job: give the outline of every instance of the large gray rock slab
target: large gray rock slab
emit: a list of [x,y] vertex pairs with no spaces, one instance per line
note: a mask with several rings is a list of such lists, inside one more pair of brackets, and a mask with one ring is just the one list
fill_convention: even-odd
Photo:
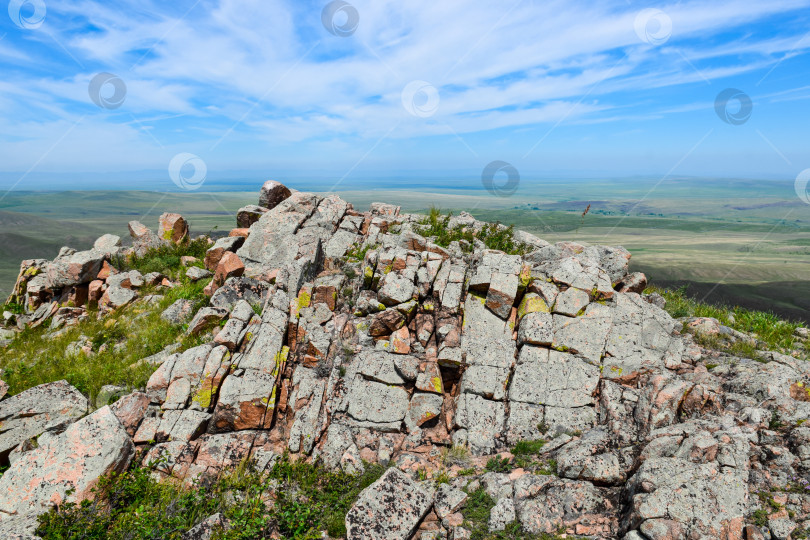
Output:
[[525,345],[521,350],[519,360],[510,389],[509,400],[540,405],[571,408],[594,404],[593,394],[599,381],[599,368],[573,355]]
[[[611,309],[599,304],[590,304],[583,314],[577,317],[570,317],[558,314],[553,315],[553,346],[577,353],[593,362],[598,363],[604,354],[607,340],[612,327]],[[618,334],[617,340],[621,341],[625,337]]]
[[379,300],[388,307],[406,302],[413,298],[415,291],[415,287],[412,280],[393,272],[390,272],[384,276],[380,282],[378,293]]
[[75,421],[89,410],[89,401],[74,387],[64,380],[45,384],[27,390],[0,402],[0,460],[6,460],[9,452],[22,442],[50,430],[57,430]]
[[348,414],[363,425],[374,427],[385,430],[398,430],[400,425],[408,410],[409,401],[407,392],[404,388],[366,380],[358,377],[352,384],[348,398]]
[[737,526],[741,528],[747,507],[748,492],[746,472],[728,468],[722,469],[715,463],[700,464],[672,457],[647,459],[632,478],[629,486],[636,494],[632,502],[632,516],[634,520],[671,519],[682,524],[687,532],[714,538],[721,538],[724,532]]
[[0,479],[0,534],[3,533],[5,523],[9,516],[38,515],[48,510],[52,505],[92,499],[94,495],[92,491],[100,476],[125,470],[134,454],[134,446],[127,433],[109,407],[105,406],[89,416],[73,424],[61,435],[47,438],[39,447],[23,454]]
[[489,400],[474,394],[461,394],[457,400],[455,418],[455,422],[461,429],[454,433],[454,443],[468,445],[471,452],[476,455],[490,454],[497,446],[497,439],[501,437],[504,430],[505,416],[506,412],[504,403]]
[[[305,237],[302,230],[304,224],[315,212],[322,199],[314,194],[297,192],[275,206],[250,227],[250,234],[237,253],[247,267],[283,268],[297,259]],[[301,232],[301,238],[296,236]]]
[[179,325],[186,322],[191,318],[194,305],[192,301],[187,299],[178,299],[168,307],[161,313],[161,319],[162,319],[174,325]]
[[347,514],[345,520],[348,540],[405,540],[411,538],[420,522],[428,512],[432,504],[432,497],[407,475],[396,468],[391,468],[379,479],[361,493],[357,501]]
[[[525,475],[516,482],[516,515],[526,532],[537,534],[554,534],[561,523],[574,522],[589,515],[604,513],[613,510],[611,502],[592,484],[588,482],[560,479],[550,476]],[[609,530],[596,536],[602,538],[615,538]]]
[[323,400],[323,396],[326,388],[326,381],[318,377],[314,370],[299,366],[293,375],[293,390],[288,401],[296,407],[293,424],[290,428],[290,434],[288,440],[288,447],[291,452],[303,452],[308,454],[312,452],[318,432],[318,422]]
[[133,290],[118,286],[112,286],[107,289],[99,302],[100,308],[112,309],[113,310],[125,307],[136,300],[138,294]]

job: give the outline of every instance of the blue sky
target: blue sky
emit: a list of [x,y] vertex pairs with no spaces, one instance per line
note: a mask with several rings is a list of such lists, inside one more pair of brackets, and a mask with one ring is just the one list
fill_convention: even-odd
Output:
[[[199,156],[211,177],[319,177],[349,185],[357,179],[373,177],[475,177],[493,159],[512,163],[524,177],[562,176],[615,177],[634,175],[684,175],[791,179],[810,166],[807,127],[810,123],[810,0],[703,0],[657,3],[626,0],[607,2],[508,0],[497,2],[351,0],[351,5],[322,2],[257,0],[101,1],[11,0],[8,16],[0,12],[0,188],[38,189],[48,178],[89,176],[110,187],[154,174],[163,178],[173,157],[182,152]],[[750,98],[752,109],[737,125],[721,120],[714,105],[718,94],[734,87]],[[115,108],[103,104],[116,90],[111,82],[102,86],[94,104],[88,87],[99,73],[111,73],[126,85],[125,99]],[[731,100],[727,110],[733,120],[742,102]],[[340,29],[356,14],[357,28]]]

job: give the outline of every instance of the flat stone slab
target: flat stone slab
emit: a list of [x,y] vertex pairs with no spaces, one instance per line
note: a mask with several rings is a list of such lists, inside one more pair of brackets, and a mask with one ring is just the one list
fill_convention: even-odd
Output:
[[109,407],[105,407],[73,424],[62,435],[47,438],[38,448],[22,454],[11,466],[0,479],[0,537],[9,538],[4,532],[4,524],[9,516],[38,515],[48,510],[51,505],[93,499],[92,489],[102,475],[125,470],[134,454],[134,446],[127,433]]
[[0,458],[4,459],[10,451],[24,441],[37,436],[50,429],[76,420],[89,410],[89,402],[78,390],[65,381],[58,381],[53,383],[44,384],[27,390],[0,402]]
[[347,540],[403,540],[411,538],[419,523],[428,512],[432,504],[432,497],[407,475],[396,468],[391,468],[378,480],[363,491],[354,505],[347,514],[345,521],[347,532]]

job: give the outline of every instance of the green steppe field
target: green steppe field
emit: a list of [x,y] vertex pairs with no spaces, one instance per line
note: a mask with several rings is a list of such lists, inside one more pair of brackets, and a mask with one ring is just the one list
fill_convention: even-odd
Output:
[[[687,294],[701,300],[776,312],[783,317],[810,322],[810,207],[795,195],[793,182],[680,178],[676,179],[566,180],[523,181],[516,193],[508,197],[494,196],[470,182],[424,181],[408,189],[397,189],[392,186],[415,185],[406,181],[367,182],[352,189],[334,191],[361,210],[376,201],[397,203],[407,212],[424,212],[433,205],[450,212],[465,210],[483,220],[512,224],[552,242],[565,240],[596,244],[622,245],[633,254],[632,269],[645,272],[653,284],[671,288],[686,287]],[[86,250],[100,234],[111,233],[127,238],[127,221],[138,220],[156,229],[158,216],[165,211],[180,212],[190,221],[193,233],[223,233],[234,227],[237,208],[257,202],[259,183],[254,191],[170,193],[141,191],[7,192],[0,201],[0,295],[5,296],[12,287],[21,261],[28,258],[53,258],[63,245]],[[329,185],[309,185],[285,180],[290,187],[320,192],[329,192]]]

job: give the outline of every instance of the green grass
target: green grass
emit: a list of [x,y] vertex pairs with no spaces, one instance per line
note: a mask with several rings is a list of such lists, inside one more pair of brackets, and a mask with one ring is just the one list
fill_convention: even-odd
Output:
[[[711,317],[716,319],[722,324],[734,329],[751,335],[767,345],[768,349],[783,352],[789,352],[797,346],[798,340],[795,335],[795,330],[803,325],[799,323],[784,320],[771,312],[750,310],[739,307],[728,307],[711,305],[688,297],[685,289],[671,290],[649,287],[645,292],[656,292],[662,295],[666,300],[666,310],[673,318],[688,317]],[[755,347],[744,343],[738,343],[729,347],[730,352],[744,354],[750,357],[755,355]],[[723,346],[719,341],[708,338],[707,346]]]
[[291,461],[285,454],[268,472],[258,472],[248,464],[244,464],[216,479],[187,488],[172,482],[154,480],[151,467],[135,467],[123,474],[102,478],[96,489],[96,500],[77,504],[66,504],[40,517],[40,526],[37,532],[44,540],[125,538],[132,539],[178,539],[198,522],[219,511],[230,521],[231,530],[218,532],[215,538],[228,539],[249,539],[270,537],[270,533],[275,530],[284,538],[307,540],[321,538],[321,531],[325,531],[332,537],[346,536],[345,515],[361,491],[379,478],[386,469],[378,465],[367,465],[365,473],[357,475],[329,471],[319,465]]
[[469,450],[466,446],[455,444],[450,447],[442,449],[442,463],[447,466],[458,466],[463,468],[469,465],[471,457]]
[[187,256],[195,257],[200,261],[196,264],[201,266],[207,250],[210,246],[205,238],[195,239],[178,245],[170,244],[151,249],[142,256],[133,255],[127,258],[120,257],[114,258],[113,265],[121,271],[137,270],[143,274],[154,272],[160,272],[174,277],[178,277],[183,268],[180,257]]
[[[140,302],[97,319],[95,311],[90,311],[86,320],[56,336],[47,336],[47,324],[37,328],[28,328],[18,334],[0,358],[2,377],[9,385],[9,394],[16,394],[34,386],[65,379],[93,401],[102,386],[111,384],[132,388],[143,388],[155,367],[148,365],[134,365],[137,361],[156,353],[172,343],[180,342],[182,350],[200,344],[200,338],[185,336],[184,327],[172,325],[160,318],[161,312],[177,299],[189,299],[194,302],[195,310],[208,302],[203,290],[208,280],[193,282],[181,276],[180,256],[187,254],[198,256],[205,242],[193,241],[183,246],[168,247],[152,250],[142,257],[119,263],[126,269],[155,269],[166,274],[178,274],[180,284],[166,291],[160,302],[148,306]],[[66,353],[67,346],[85,336],[90,342],[93,353],[88,355],[82,352]],[[156,291],[149,287],[144,287],[138,292],[141,297]]]
[[[377,245],[373,246],[369,244],[354,243],[346,252],[345,257],[348,262],[363,262],[367,253],[372,249],[376,249]],[[349,276],[351,280],[355,276]],[[351,273],[354,273],[353,269]]]
[[23,314],[25,311],[24,307],[20,304],[11,302],[0,306],[0,314],[7,311],[13,314]]
[[511,450],[511,452],[514,456],[514,463],[515,467],[526,469],[536,464],[532,458],[537,455],[545,444],[545,440],[539,439],[541,440],[523,440],[518,442]]
[[[468,493],[468,499],[465,506],[461,511],[464,518],[464,526],[470,530],[472,540],[558,540],[566,537],[562,536],[563,530],[556,534],[533,534],[524,532],[519,522],[508,523],[504,531],[489,531],[488,522],[492,508],[496,505],[496,501],[490,497],[484,488],[480,488]],[[570,535],[566,538],[575,538]]]
[[448,247],[451,242],[458,241],[470,252],[473,248],[474,240],[478,240],[484,243],[488,249],[499,250],[509,254],[525,254],[530,251],[531,247],[514,239],[514,226],[501,227],[499,222],[485,224],[480,231],[475,231],[470,228],[458,225],[451,228],[449,223],[453,213],[443,214],[438,207],[431,207],[428,214],[415,228],[417,233],[426,237],[433,238],[435,243],[442,247]]
[[501,473],[508,472],[512,469],[511,460],[507,458],[502,458],[498,456],[494,456],[488,460],[485,469],[490,472],[497,472]]

